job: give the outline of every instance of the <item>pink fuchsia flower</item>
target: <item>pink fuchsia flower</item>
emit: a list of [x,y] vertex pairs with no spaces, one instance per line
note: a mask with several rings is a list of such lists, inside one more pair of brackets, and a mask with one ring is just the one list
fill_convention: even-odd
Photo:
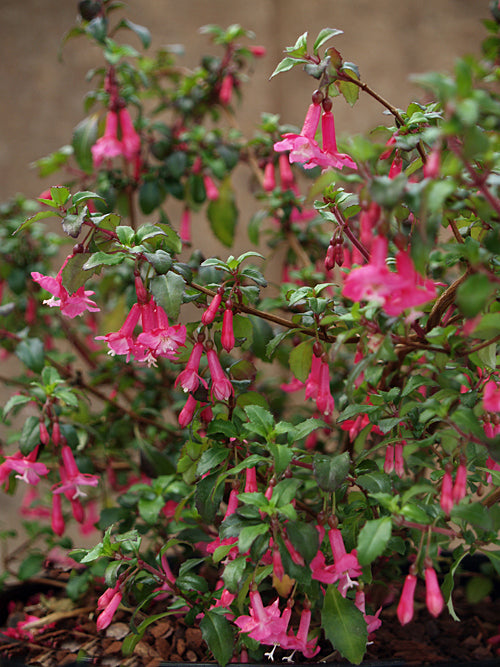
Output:
[[[164,309],[152,300],[141,306],[141,313],[143,328],[143,332],[137,337],[136,346],[136,353],[139,361],[148,361],[148,365],[156,365],[155,362],[158,357],[163,357],[172,360],[177,359],[178,348],[185,345],[186,329],[184,325],[169,325],[168,317]],[[142,355],[137,354],[140,346],[142,349]]]
[[104,135],[98,139],[91,149],[93,159],[94,167],[98,169],[104,159],[111,159],[123,154],[123,147],[121,142],[118,138],[118,124],[119,120],[118,115],[114,110],[107,113]]
[[42,302],[50,307],[60,307],[61,313],[69,318],[73,318],[82,314],[87,311],[94,312],[101,311],[96,303],[89,298],[95,293],[89,290],[85,290],[83,285],[75,292],[70,295],[62,283],[62,273],[68,261],[74,255],[69,255],[66,259],[56,277],[46,276],[38,272],[32,272],[30,277],[44,289],[54,295],[49,299]]
[[315,155],[319,155],[320,151],[319,146],[315,138],[321,114],[321,105],[311,104],[308,108],[302,129],[300,134],[287,133],[282,136],[282,140],[274,144],[274,150],[278,152],[285,151],[290,151],[289,158],[290,163],[297,162],[304,163],[304,168],[313,168],[316,164],[310,164],[310,162]]
[[264,607],[261,597],[258,591],[250,591],[250,615],[242,615],[235,620],[235,624],[240,628],[240,632],[248,633],[250,637],[263,644],[272,645],[276,644],[279,645],[283,639],[288,625],[289,617],[284,614],[282,619],[279,607],[279,597],[271,605]]
[[439,148],[435,148],[427,155],[427,159],[423,167],[423,174],[425,178],[434,179],[438,177],[439,173],[440,166],[441,152]]
[[[281,648],[297,650],[301,652],[304,656],[306,658],[310,659],[319,652],[320,648],[316,646],[319,637],[315,637],[308,642],[308,637],[311,618],[311,609],[306,607],[302,610],[297,635],[295,636],[291,632],[284,636],[280,643]],[[283,616],[285,616],[285,612],[283,612]]]
[[405,625],[412,620],[414,611],[414,595],[417,581],[417,577],[412,574],[408,574],[405,579],[401,596],[397,609],[397,615],[401,625]]
[[483,398],[483,406],[486,411],[491,412],[500,412],[500,386],[495,380],[491,379],[484,385]]
[[358,609],[362,612],[364,619],[367,624],[367,632],[369,637],[373,633],[381,626],[382,622],[379,617],[382,607],[378,609],[375,615],[366,614],[365,599],[365,593],[361,590],[357,590],[355,597],[355,604]]
[[36,461],[38,449],[36,449],[27,456],[25,458],[20,451],[11,456],[7,456],[0,466],[0,484],[4,483],[13,471],[18,473],[14,476],[32,486],[37,485],[41,477],[47,475],[49,471],[45,464]]
[[112,356],[119,355],[126,355],[126,361],[128,362],[135,349],[134,331],[141,315],[139,303],[135,303],[132,307],[123,324],[119,331],[110,333],[104,336],[97,336],[95,340],[105,340],[109,348],[108,354]]
[[427,567],[425,570],[426,596],[426,604],[429,611],[434,617],[439,616],[444,606],[444,602],[438,582],[435,570],[431,567]]
[[179,383],[184,392],[192,392],[196,391],[199,385],[200,381],[206,386],[206,384],[200,376],[198,372],[201,358],[204,348],[203,343],[197,342],[193,347],[189,358],[185,368],[178,376],[174,385],[176,388]]
[[286,154],[283,153],[279,155],[278,161],[281,187],[284,190],[291,190],[295,191],[295,179],[291,168],[290,163]]
[[437,295],[434,283],[430,280],[426,280],[416,272],[412,260],[407,252],[401,251],[396,255],[396,272],[391,272],[386,265],[387,247],[387,240],[379,236],[373,241],[371,258],[368,264],[354,269],[347,275],[342,292],[344,296],[354,301],[372,301],[378,303],[388,315],[393,316],[399,315],[408,308],[426,303]]
[[257,492],[258,488],[256,476],[256,467],[252,467],[250,468],[246,468],[245,472],[246,476],[245,486],[244,491],[246,493],[250,493]]
[[394,448],[395,452],[394,463],[394,470],[397,476],[401,478],[403,477],[405,473],[404,464],[403,449],[406,444],[406,441],[400,441],[395,444]]
[[319,384],[316,399],[316,405],[319,412],[323,415],[328,416],[334,411],[334,400],[331,394],[330,387],[330,379],[329,366],[328,362],[322,359],[319,377]]
[[197,406],[197,402],[195,398],[190,394],[189,394],[186,402],[183,408],[179,414],[178,421],[179,425],[183,428],[187,427],[192,421]]
[[383,469],[386,474],[391,474],[394,470],[394,458],[395,448],[393,444],[387,444],[385,452],[385,457]]
[[98,476],[80,472],[77,466],[71,450],[69,446],[64,445],[61,450],[63,465],[61,468],[61,484],[56,487],[53,491],[54,495],[63,493],[70,500],[76,500],[80,497],[86,497],[86,493],[79,488],[82,486],[87,486],[96,487],[98,484]]
[[141,147],[141,142],[140,137],[136,131],[127,108],[123,107],[118,110],[119,121],[121,133],[121,143],[123,155],[127,161],[134,161],[139,155]]
[[211,394],[213,399],[221,401],[227,401],[233,394],[233,387],[230,381],[225,374],[220,363],[217,352],[213,348],[207,349],[207,359],[212,381],[212,385]]
[[347,154],[339,153],[337,146],[335,131],[334,117],[331,111],[323,112],[322,119],[322,142],[323,148],[320,155],[313,159],[314,163],[324,169],[332,167],[333,168],[341,169],[345,166],[355,170],[357,169],[357,164]]

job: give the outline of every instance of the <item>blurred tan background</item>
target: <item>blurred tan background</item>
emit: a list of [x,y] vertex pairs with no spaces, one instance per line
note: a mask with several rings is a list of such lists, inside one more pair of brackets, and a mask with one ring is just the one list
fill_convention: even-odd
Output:
[[[269,77],[282,56],[283,47],[294,43],[299,34],[308,30],[311,42],[322,27],[336,27],[345,32],[333,42],[345,58],[358,63],[363,79],[398,107],[404,107],[421,92],[408,81],[409,75],[430,69],[451,70],[456,57],[479,50],[485,31],[480,21],[489,17],[488,0],[422,0],[418,3],[406,0],[214,0],[129,0],[127,14],[130,19],[151,28],[153,36],[152,50],[164,44],[179,43],[186,45],[185,65],[194,66],[208,46],[208,39],[197,31],[199,27],[210,22],[225,26],[236,22],[256,33],[255,43],[267,47],[267,57],[256,62],[255,75],[247,87],[246,101],[240,113],[243,128],[249,134],[263,111],[280,113],[283,121],[301,125],[314,83],[297,68],[270,81]],[[98,49],[89,47],[84,38],[71,40],[64,50],[64,62],[58,63],[57,53],[61,38],[76,20],[77,0],[0,0],[0,41],[2,53],[0,76],[2,99],[0,106],[0,201],[19,191],[34,197],[52,181],[41,182],[28,165],[34,160],[69,142],[73,128],[83,116],[82,99],[92,85],[85,81],[85,72],[101,63]],[[363,99],[352,109],[340,98],[334,108],[339,135],[362,131],[384,120],[379,107],[369,99]],[[139,49],[138,38],[123,31],[122,36]]]

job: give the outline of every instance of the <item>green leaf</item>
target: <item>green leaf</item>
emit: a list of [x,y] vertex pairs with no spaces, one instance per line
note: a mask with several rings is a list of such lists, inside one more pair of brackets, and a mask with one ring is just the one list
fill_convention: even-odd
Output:
[[5,405],[3,409],[3,418],[5,418],[10,411],[16,407],[20,407],[20,406],[24,405],[32,400],[30,397],[22,395],[14,395],[9,398]]
[[72,214],[68,213],[63,219],[62,224],[63,231],[68,235],[73,238],[77,238],[79,236],[81,229],[88,214],[88,210],[86,206],[77,214]]
[[224,484],[220,483],[219,472],[215,472],[203,478],[197,482],[195,493],[195,502],[196,508],[205,522],[210,523],[214,520],[223,497],[224,488]]
[[143,183],[139,190],[139,205],[142,212],[146,215],[148,215],[161,205],[164,198],[164,192],[160,187],[158,182],[153,180],[148,180]]
[[156,496],[153,498],[140,498],[138,504],[138,510],[140,515],[148,524],[153,525],[158,519],[159,515],[165,504],[165,499],[161,496]]
[[241,529],[238,540],[238,549],[241,554],[246,553],[250,548],[257,537],[266,533],[269,531],[269,525],[266,523],[261,523],[256,525],[246,526]]
[[18,345],[15,352],[17,357],[26,365],[26,367],[36,373],[40,373],[42,371],[44,364],[44,346],[42,341],[37,338],[28,338],[28,339],[21,341]]
[[312,523],[307,523],[296,521],[287,521],[286,528],[287,535],[293,545],[302,556],[306,564],[310,563],[317,553],[319,548],[319,538],[318,531]]
[[308,35],[307,31],[298,37],[294,46],[285,48],[285,52],[295,56],[307,56],[307,39]]
[[207,610],[200,624],[203,638],[217,662],[221,667],[225,667],[231,658],[234,650],[234,644],[235,632],[234,628],[224,615],[214,610]]
[[350,464],[350,459],[348,451],[338,455],[330,456],[322,454],[315,454],[313,462],[314,477],[319,486],[323,491],[332,492],[336,490],[344,481],[348,475]]
[[274,419],[272,415],[268,410],[256,405],[250,405],[245,408],[245,411],[249,420],[249,424],[244,424],[245,429],[250,432],[260,434],[263,438],[267,438],[271,433],[274,427]]
[[185,289],[185,283],[182,277],[173,271],[169,271],[164,275],[158,276],[151,281],[151,290],[157,302],[166,312],[170,320],[175,321],[178,319],[180,308],[182,302]]
[[196,471],[197,475],[201,476],[217,467],[228,458],[230,451],[229,449],[223,446],[212,446],[212,447],[204,451],[198,463]]
[[40,553],[30,553],[22,562],[19,567],[17,575],[20,580],[24,581],[29,579],[41,571],[45,558],[44,554]]
[[84,253],[79,253],[69,258],[62,272],[62,283],[66,290],[71,294],[77,291],[88,279],[93,273],[93,271],[86,271],[82,269],[88,257],[88,255]]
[[383,553],[390,539],[392,531],[392,521],[390,517],[384,517],[379,519],[368,521],[361,530],[358,537],[358,559],[361,565],[366,565],[370,563]]
[[289,366],[292,373],[298,380],[305,382],[310,372],[311,368],[313,349],[313,341],[304,341],[292,349],[289,356]]
[[105,199],[97,193],[90,191],[79,191],[72,196],[72,201],[73,205],[78,205],[91,199],[96,199],[105,202]]
[[487,276],[481,273],[477,273],[470,276],[458,287],[456,295],[458,305],[463,314],[468,318],[474,318],[484,307],[489,299],[494,287]]
[[121,252],[112,253],[108,253],[100,251],[92,254],[90,258],[86,261],[82,268],[86,271],[102,265],[111,266],[117,265],[123,263],[121,262],[129,256],[125,253]]
[[333,37],[338,35],[343,34],[343,31],[341,30],[329,28],[325,28],[321,30],[316,39],[313,46],[313,51],[314,55],[317,55],[319,50],[327,41]]
[[326,636],[332,644],[346,659],[355,664],[360,664],[365,653],[367,640],[367,626],[361,611],[357,609],[353,601],[343,597],[334,585],[329,585],[326,592],[322,612],[322,625]]
[[219,196],[217,200],[212,200],[207,207],[207,214],[211,228],[218,240],[228,247],[232,246],[234,238],[238,215],[238,211],[235,202],[234,194],[230,179],[226,178],[221,184],[219,191]]
[[39,220],[55,216],[58,217],[58,213],[53,210],[48,211],[40,211],[25,220],[22,225],[19,226],[14,233],[15,235],[19,232],[28,228],[33,223]]
[[72,142],[72,146],[75,158],[78,165],[85,173],[91,174],[93,171],[93,161],[91,148],[97,140],[98,130],[98,118],[97,114],[94,114],[82,120],[75,128],[73,132]]
[[288,71],[297,65],[302,64],[307,64],[309,61],[303,58],[285,57],[278,65],[275,69],[270,78],[271,79],[278,74],[283,72]]
[[51,198],[56,206],[64,206],[68,201],[71,195],[70,190],[63,186],[54,186],[50,188]]
[[141,42],[144,49],[148,49],[151,43],[151,34],[149,30],[145,27],[141,25],[134,23],[128,19],[124,19],[120,22],[119,27],[124,27],[129,29],[137,35]]

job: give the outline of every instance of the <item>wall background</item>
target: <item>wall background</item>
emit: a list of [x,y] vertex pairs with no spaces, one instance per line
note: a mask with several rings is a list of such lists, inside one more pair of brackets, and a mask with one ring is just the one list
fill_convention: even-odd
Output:
[[[198,32],[199,27],[210,22],[225,26],[236,22],[256,33],[255,43],[267,47],[267,56],[257,62],[255,76],[247,88],[246,102],[240,111],[242,128],[250,134],[262,111],[280,113],[283,121],[300,125],[313,88],[313,81],[298,69],[268,81],[286,46],[294,43],[299,34],[307,30],[312,41],[322,27],[335,27],[345,31],[334,43],[345,59],[359,64],[362,78],[396,106],[403,108],[420,92],[408,79],[410,74],[430,70],[451,70],[456,57],[472,52],[479,52],[481,38],[485,32],[480,20],[489,17],[488,0],[422,0],[418,3],[399,0],[295,0],[128,0],[127,17],[152,29],[154,49],[163,44],[180,43],[187,47],[183,64],[193,67],[208,45],[207,38]],[[69,142],[73,128],[83,117],[82,101],[91,84],[85,81],[86,71],[101,63],[98,49],[89,49],[85,38],[71,40],[64,50],[64,62],[58,62],[57,54],[61,38],[76,20],[77,0],[0,0],[0,47],[1,51],[0,88],[3,97],[0,106],[0,201],[20,191],[33,197],[54,181],[42,182],[29,166],[32,161]],[[339,134],[363,131],[384,119],[377,104],[364,98],[352,109],[340,98],[334,108]],[[130,42],[139,48],[138,39],[130,32]]]

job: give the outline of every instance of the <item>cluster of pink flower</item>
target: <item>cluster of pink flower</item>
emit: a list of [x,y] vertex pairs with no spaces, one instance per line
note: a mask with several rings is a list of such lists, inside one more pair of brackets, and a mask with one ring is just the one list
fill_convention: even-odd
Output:
[[116,110],[109,110],[106,117],[105,132],[96,142],[91,148],[92,155],[95,168],[99,167],[105,159],[109,160],[115,157],[123,156],[126,161],[134,163],[137,170],[139,166],[139,159],[141,147],[141,140],[133,125],[129,112],[124,106]]
[[[331,109],[331,100],[324,99],[322,105],[313,103],[308,108],[302,129],[300,134],[286,133],[281,141],[275,143],[274,148],[276,152],[289,151],[289,159],[290,163],[298,162],[303,164],[304,168],[309,169],[319,166],[323,169],[334,168],[341,169],[346,166],[352,169],[357,169],[357,165],[348,155],[339,153],[336,139],[334,119]],[[321,116],[322,127],[322,146],[321,148],[315,138]],[[323,104],[323,114],[320,113]]]
[[[136,361],[155,366],[158,356],[173,360],[177,358],[178,348],[185,345],[186,330],[183,325],[169,325],[168,317],[163,308],[156,303],[146,290],[140,277],[136,275],[135,280],[137,301],[132,307],[119,331],[96,337],[97,340],[105,340],[108,345],[110,356],[125,355],[127,363],[133,355]],[[142,332],[136,337],[134,331],[140,320],[142,324]]]

